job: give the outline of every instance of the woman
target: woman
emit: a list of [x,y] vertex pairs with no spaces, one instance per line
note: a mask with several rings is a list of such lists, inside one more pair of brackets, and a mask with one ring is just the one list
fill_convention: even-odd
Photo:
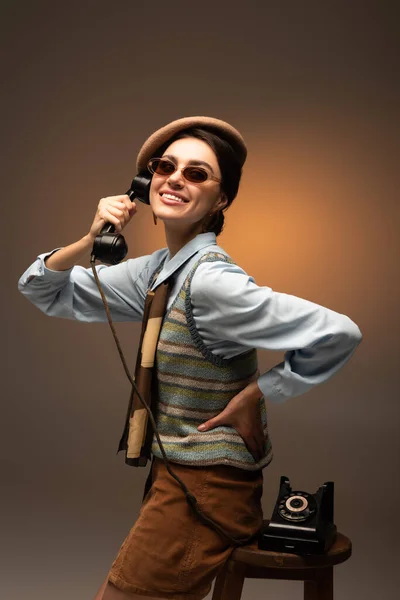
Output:
[[[167,457],[202,509],[237,539],[257,534],[262,522],[262,469],[272,460],[264,398],[277,403],[300,394],[327,380],[345,364],[361,340],[360,329],[347,317],[305,300],[258,286],[215,242],[225,222],[223,213],[236,197],[247,150],[241,134],[226,122],[206,117],[190,117],[174,121],[152,134],[140,150],[137,162],[138,172],[151,177],[149,197],[154,218],[163,221],[168,248],[109,267],[102,265],[96,268],[114,320],[123,321],[141,320],[147,290],[155,290],[167,281],[170,286],[156,354],[158,390],[156,423]],[[165,468],[157,440],[153,439],[152,485],[143,502],[137,522],[126,539],[96,599],[153,598],[199,600],[208,594],[212,581],[234,547],[229,542],[193,514],[180,487]],[[127,194],[101,199],[89,233],[72,245],[40,256],[20,279],[20,291],[48,315],[90,321],[105,321],[105,312],[91,270],[73,265],[91,250],[96,237],[107,221],[120,233],[137,211]],[[260,376],[257,371],[256,348],[285,351],[285,361]]]

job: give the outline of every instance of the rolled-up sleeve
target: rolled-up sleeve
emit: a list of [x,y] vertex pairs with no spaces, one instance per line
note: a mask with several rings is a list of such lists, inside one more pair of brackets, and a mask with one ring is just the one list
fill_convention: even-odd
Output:
[[[101,322],[107,319],[104,307],[91,268],[76,266],[66,271],[54,271],[46,267],[45,259],[57,250],[41,254],[19,279],[18,288],[22,294],[46,315],[88,322]],[[144,303],[149,274],[149,255],[129,260],[114,266],[97,265],[96,268],[103,291],[108,302],[113,320],[118,321],[136,321],[142,319]]]
[[259,377],[258,384],[265,397],[274,402],[282,402],[289,398],[297,396],[326,381],[340,369],[349,359],[362,339],[360,329],[349,317],[299,297],[277,292],[268,287],[261,287],[237,265],[217,261],[200,264],[192,281],[191,292],[194,319],[200,335],[209,349],[228,358],[252,348],[284,351],[284,361]]

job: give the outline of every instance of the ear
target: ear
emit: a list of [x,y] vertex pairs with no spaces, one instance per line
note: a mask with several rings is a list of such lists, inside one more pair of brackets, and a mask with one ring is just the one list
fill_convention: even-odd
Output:
[[217,211],[221,210],[226,207],[228,203],[228,199],[225,193],[222,193],[220,197],[217,201],[215,206],[216,210]]

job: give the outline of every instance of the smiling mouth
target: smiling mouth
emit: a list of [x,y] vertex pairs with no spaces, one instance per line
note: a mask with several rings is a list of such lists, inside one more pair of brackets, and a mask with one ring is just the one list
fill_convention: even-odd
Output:
[[188,201],[182,198],[170,193],[161,193],[160,195],[162,198],[176,202],[183,203],[187,203]]

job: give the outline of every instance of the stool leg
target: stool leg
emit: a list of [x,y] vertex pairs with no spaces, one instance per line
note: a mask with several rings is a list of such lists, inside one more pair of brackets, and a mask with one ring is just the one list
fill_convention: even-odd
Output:
[[304,581],[304,600],[333,600],[333,567],[322,569],[317,569],[312,573],[313,575],[312,579]]
[[243,564],[228,560],[227,562],[219,573],[216,579],[213,593],[212,600],[240,600],[241,598],[245,575],[245,565]]

